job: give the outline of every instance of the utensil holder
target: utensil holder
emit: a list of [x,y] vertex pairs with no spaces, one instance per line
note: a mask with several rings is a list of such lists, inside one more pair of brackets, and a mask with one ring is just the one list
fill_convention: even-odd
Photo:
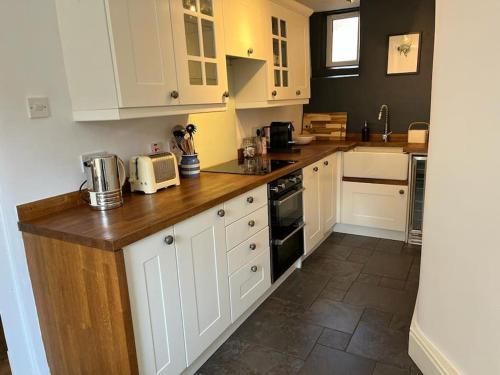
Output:
[[191,155],[182,155],[180,168],[181,172],[181,176],[185,178],[195,178],[199,177],[200,173],[200,162],[198,158],[198,154]]

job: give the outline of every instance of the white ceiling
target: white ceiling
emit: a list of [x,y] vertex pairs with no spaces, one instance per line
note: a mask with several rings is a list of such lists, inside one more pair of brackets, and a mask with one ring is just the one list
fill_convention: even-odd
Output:
[[355,0],[351,3],[346,0],[296,0],[299,2],[311,8],[317,12],[335,10],[355,7],[359,6],[361,0]]

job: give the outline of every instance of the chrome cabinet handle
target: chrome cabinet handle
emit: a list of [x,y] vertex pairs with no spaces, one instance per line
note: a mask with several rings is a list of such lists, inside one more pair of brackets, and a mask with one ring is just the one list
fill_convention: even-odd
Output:
[[301,90],[297,90],[296,93],[297,96],[301,95]]
[[250,204],[252,204],[254,202],[254,198],[251,196],[247,198],[247,202]]
[[174,90],[174,91],[171,92],[170,95],[172,98],[177,99],[179,96],[179,92]]
[[228,98],[229,98],[230,94],[229,95],[229,91],[225,91],[224,90],[223,97]]
[[172,245],[174,242],[174,237],[170,235],[166,236],[164,240],[167,245]]
[[217,213],[219,217],[224,217],[225,215],[225,210],[222,209],[217,212]]
[[272,92],[272,96],[275,97],[277,96],[277,91],[275,90],[273,91]]
[[318,167],[314,167],[313,170],[314,172],[318,172],[319,168]]
[[254,49],[250,47],[247,51],[248,55],[250,55],[254,53]]
[[257,246],[256,245],[255,243],[251,243],[249,246],[250,250],[255,250]]
[[328,160],[327,162],[326,160],[324,163],[325,166],[328,166],[329,164]]
[[257,273],[258,267],[254,265],[254,266],[251,267],[251,271],[255,273],[256,271]]
[[255,225],[255,221],[254,220],[250,220],[248,223],[248,224],[250,227],[254,227]]

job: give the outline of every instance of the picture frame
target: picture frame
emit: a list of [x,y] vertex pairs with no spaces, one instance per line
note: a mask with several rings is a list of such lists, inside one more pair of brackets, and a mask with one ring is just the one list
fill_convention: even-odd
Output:
[[388,35],[387,48],[387,58],[386,75],[390,76],[397,75],[412,75],[419,74],[420,70],[421,47],[422,41],[422,32],[410,32],[402,34],[396,34]]

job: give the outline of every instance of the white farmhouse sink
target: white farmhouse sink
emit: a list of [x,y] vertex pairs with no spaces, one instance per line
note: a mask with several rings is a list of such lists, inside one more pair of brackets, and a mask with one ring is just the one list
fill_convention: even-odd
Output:
[[368,178],[375,179],[404,180],[408,180],[409,155],[405,154],[402,147],[357,147],[351,151],[344,153],[343,165],[344,169],[344,177]]

